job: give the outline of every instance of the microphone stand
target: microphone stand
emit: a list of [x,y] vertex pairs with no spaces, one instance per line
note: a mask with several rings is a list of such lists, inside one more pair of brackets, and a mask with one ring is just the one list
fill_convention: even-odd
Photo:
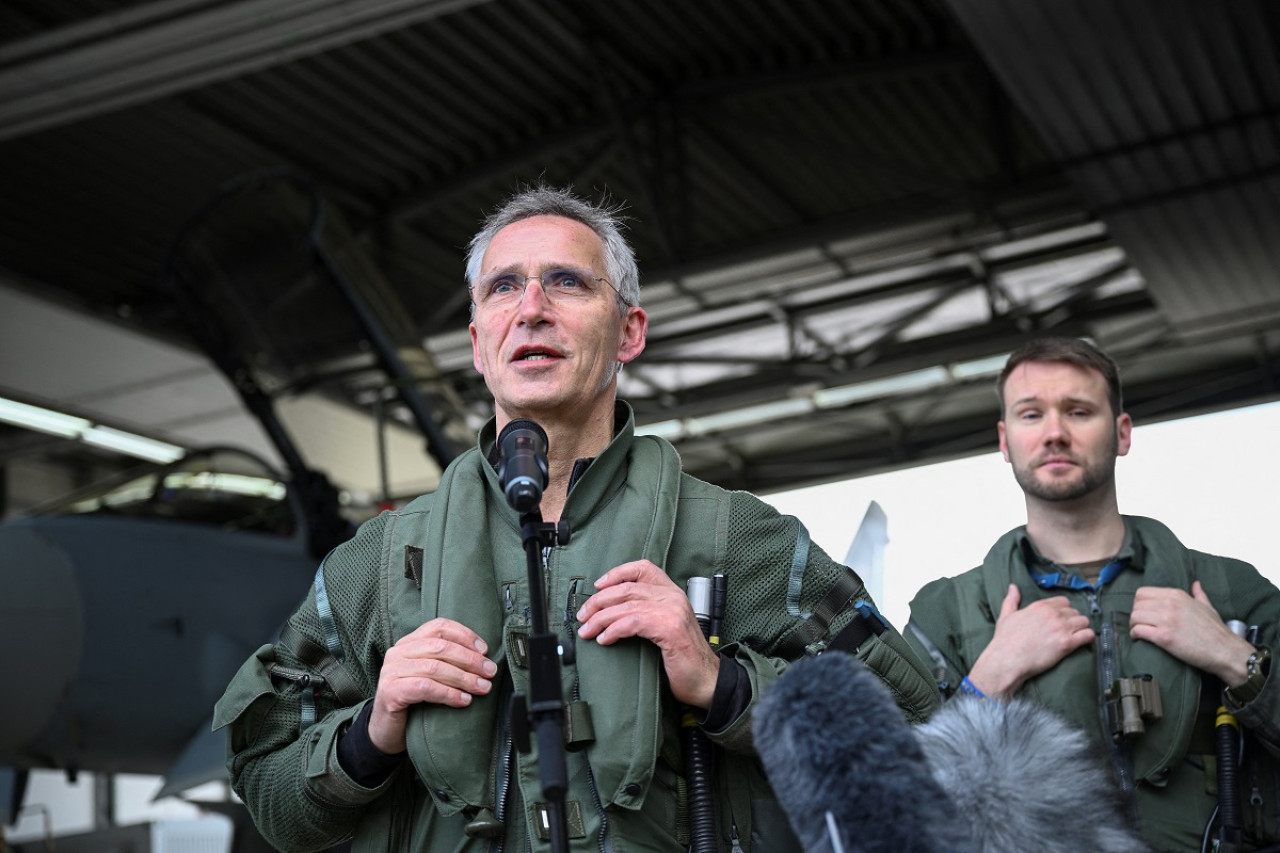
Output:
[[529,753],[531,746],[530,731],[535,735],[542,793],[546,797],[548,830],[553,853],[567,853],[568,847],[565,801],[568,786],[564,742],[564,706],[560,678],[559,640],[547,628],[546,599],[542,581],[542,551],[544,547],[569,542],[569,524],[544,522],[537,506],[521,516],[521,535],[526,557],[531,607],[532,632],[528,638],[529,697],[518,691],[512,695],[509,711],[513,740],[521,753]]

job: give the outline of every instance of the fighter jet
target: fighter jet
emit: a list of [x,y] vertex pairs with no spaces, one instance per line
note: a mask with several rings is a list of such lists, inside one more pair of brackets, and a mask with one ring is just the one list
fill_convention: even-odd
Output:
[[[301,598],[317,565],[316,550],[345,536],[349,526],[338,517],[336,491],[328,508],[307,512],[301,492],[308,487],[315,502],[324,480],[301,486],[244,451],[224,448],[197,451],[170,465],[150,464],[0,527],[0,647],[4,649],[7,700],[0,709],[0,763],[10,778],[9,823],[20,805],[23,772],[31,768],[62,768],[72,778],[81,770],[165,775],[177,767],[177,758],[207,730],[212,706],[243,658],[277,632],[282,619]],[[216,763],[196,781],[216,779]]]

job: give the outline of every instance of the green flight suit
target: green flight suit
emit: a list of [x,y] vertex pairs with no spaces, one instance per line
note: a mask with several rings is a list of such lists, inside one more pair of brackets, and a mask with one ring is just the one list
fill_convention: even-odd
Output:
[[[1199,851],[1203,829],[1218,801],[1213,739],[1216,707],[1222,702],[1220,683],[1149,643],[1129,637],[1129,616],[1139,586],[1167,586],[1189,591],[1198,579],[1221,617],[1259,626],[1258,644],[1274,649],[1280,624],[1280,591],[1247,563],[1186,549],[1167,527],[1151,519],[1125,516],[1126,538],[1117,559],[1123,567],[1098,589],[1054,586],[1052,574],[1065,578],[1065,570],[1039,556],[1022,527],[1008,533],[993,546],[982,565],[959,576],[931,581],[914,597],[906,638],[922,657],[933,660],[939,681],[955,689],[990,641],[1010,582],[1020,587],[1022,608],[1042,598],[1066,595],[1076,609],[1090,618],[1099,640],[1072,653],[1048,671],[1026,681],[1019,694],[1040,702],[1092,736],[1099,743],[1100,760],[1114,769],[1118,780],[1130,777],[1144,835],[1158,851]],[[1249,761],[1240,776],[1245,806],[1244,822],[1251,839],[1275,842],[1280,744],[1280,688],[1270,676],[1259,695],[1243,708],[1230,708],[1249,735]],[[1116,677],[1155,676],[1163,704],[1163,720],[1146,722],[1145,731],[1118,748],[1113,745],[1103,711],[1103,682],[1108,659],[1114,662]]]
[[[371,520],[322,564],[324,590],[347,671],[363,696],[372,697],[384,653],[398,638],[434,616],[452,617],[483,636],[499,669],[494,691],[464,709],[419,705],[408,720],[409,760],[377,788],[364,788],[336,760],[336,743],[364,702],[342,706],[329,691],[313,688],[316,672],[282,644],[264,646],[236,675],[215,712],[215,726],[229,726],[229,767],[234,785],[268,840],[285,850],[317,850],[352,836],[354,850],[460,851],[550,849],[547,839],[527,837],[541,796],[537,755],[513,753],[506,744],[502,682],[509,676],[516,690],[528,687],[521,640],[529,630],[529,590],[516,513],[507,506],[488,456],[495,438],[491,421],[475,447],[450,464],[437,492]],[[549,629],[562,638],[574,636],[573,613],[593,590],[593,581],[613,566],[644,557],[663,567],[682,589],[692,576],[729,575],[723,654],[744,666],[753,699],[739,718],[709,736],[718,745],[716,784],[721,849],[776,853],[799,849],[753,755],[750,707],[786,666],[773,652],[803,624],[806,648],[815,652],[852,622],[856,600],[867,600],[861,582],[828,624],[805,618],[848,571],[809,543],[802,525],[746,493],[722,490],[681,473],[675,449],[661,439],[634,436],[630,408],[619,404],[613,441],[573,484],[561,519],[572,526],[570,542],[550,548],[543,562]],[[560,668],[564,698],[589,707],[592,731],[567,752],[570,849],[678,853],[688,844],[685,786],[678,736],[682,710],[666,688],[658,647],[637,637],[609,646],[578,640],[575,661]],[[925,667],[891,626],[859,644],[858,655],[885,680],[908,719],[920,720],[936,706],[939,697]],[[289,622],[292,628],[322,645],[325,634],[315,588]],[[307,726],[308,701],[314,701],[316,721]]]

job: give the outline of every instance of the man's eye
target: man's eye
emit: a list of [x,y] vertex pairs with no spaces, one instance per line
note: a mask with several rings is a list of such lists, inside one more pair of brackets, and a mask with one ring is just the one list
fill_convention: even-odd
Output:
[[491,282],[488,289],[488,293],[492,295],[508,293],[517,287],[516,280],[512,277],[507,276],[496,279]]
[[582,278],[576,273],[562,271],[553,273],[550,277],[552,282],[552,286],[558,289],[565,290],[573,290],[582,288],[584,285]]

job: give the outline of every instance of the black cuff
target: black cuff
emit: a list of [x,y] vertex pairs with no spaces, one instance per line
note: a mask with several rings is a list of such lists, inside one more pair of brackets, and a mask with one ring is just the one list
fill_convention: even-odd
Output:
[[740,717],[750,703],[752,696],[751,683],[745,667],[732,657],[722,655],[716,684],[710,706],[706,711],[695,710],[695,720],[708,732],[721,732]]
[[372,742],[369,735],[369,721],[371,716],[372,704],[370,700],[339,738],[336,751],[339,765],[355,781],[365,788],[375,788],[385,781],[403,761],[407,752],[388,755],[379,750]]

